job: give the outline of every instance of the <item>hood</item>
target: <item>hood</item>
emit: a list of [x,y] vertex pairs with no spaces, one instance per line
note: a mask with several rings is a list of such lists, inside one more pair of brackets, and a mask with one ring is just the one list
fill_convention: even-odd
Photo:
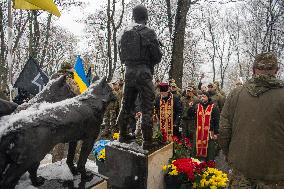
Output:
[[253,96],[257,97],[266,92],[272,89],[283,88],[284,86],[284,82],[275,78],[274,76],[261,75],[257,75],[255,76],[246,82],[244,86],[249,93]]

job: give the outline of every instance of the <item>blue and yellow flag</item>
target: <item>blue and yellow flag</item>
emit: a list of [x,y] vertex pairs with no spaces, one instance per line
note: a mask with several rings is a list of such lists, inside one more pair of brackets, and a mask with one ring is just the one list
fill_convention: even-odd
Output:
[[61,15],[57,7],[53,1],[54,0],[14,0],[14,7],[15,9],[32,10],[42,10],[50,12],[52,14],[57,16],[58,17],[62,16]]
[[89,83],[88,83],[84,68],[83,62],[81,58],[79,57],[81,56],[77,56],[77,58],[74,68],[75,72],[74,73],[74,77],[75,83],[76,81],[80,89],[80,93],[82,93],[89,87]]

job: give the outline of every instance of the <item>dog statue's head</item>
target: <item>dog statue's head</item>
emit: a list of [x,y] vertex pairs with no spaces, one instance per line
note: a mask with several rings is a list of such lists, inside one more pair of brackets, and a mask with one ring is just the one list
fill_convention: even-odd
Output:
[[83,93],[80,98],[81,101],[89,99],[91,99],[90,101],[91,105],[99,109],[104,110],[108,104],[112,101],[116,100],[116,97],[110,85],[107,83],[106,78],[107,77],[105,77],[91,85],[86,92]]

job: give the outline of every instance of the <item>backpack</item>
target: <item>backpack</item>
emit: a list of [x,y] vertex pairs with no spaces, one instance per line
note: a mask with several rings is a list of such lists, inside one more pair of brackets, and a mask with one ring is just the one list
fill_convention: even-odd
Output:
[[138,32],[145,28],[140,28],[138,29],[135,27],[130,30],[124,32],[121,38],[120,45],[120,59],[123,61],[137,61],[141,60],[141,54],[142,38],[140,33]]

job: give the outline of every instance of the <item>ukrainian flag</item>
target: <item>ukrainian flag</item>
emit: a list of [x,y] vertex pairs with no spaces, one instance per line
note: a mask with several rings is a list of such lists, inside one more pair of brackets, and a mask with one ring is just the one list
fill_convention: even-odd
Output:
[[77,58],[74,68],[75,72],[74,73],[74,79],[76,83],[77,83],[80,89],[80,93],[82,93],[89,87],[89,83],[88,83],[84,68],[83,62],[81,58],[79,57],[81,56],[77,56]]
[[57,16],[58,17],[62,16],[61,15],[57,7],[54,3],[53,0],[14,0],[14,7],[15,9],[32,10],[42,10],[50,12],[52,14]]

